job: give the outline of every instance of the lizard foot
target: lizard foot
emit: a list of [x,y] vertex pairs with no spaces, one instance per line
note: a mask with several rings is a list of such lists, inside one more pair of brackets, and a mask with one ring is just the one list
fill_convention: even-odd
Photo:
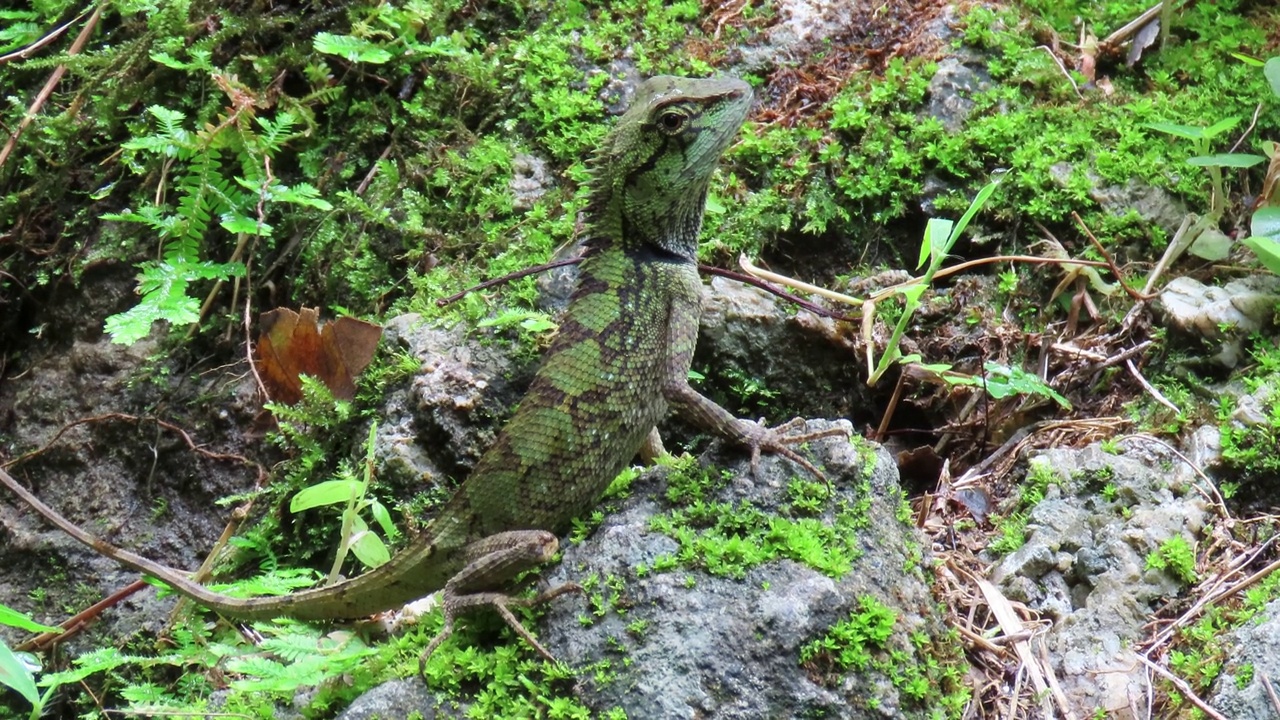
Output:
[[575,583],[568,583],[541,592],[531,598],[514,598],[499,590],[514,581],[520,573],[552,559],[559,547],[555,534],[539,530],[516,530],[492,534],[472,543],[465,549],[470,561],[447,582],[443,590],[444,625],[441,631],[429,644],[420,657],[420,673],[424,673],[427,660],[439,645],[452,634],[456,617],[461,613],[485,606],[493,607],[513,630],[548,660],[555,662],[554,657],[524,628],[510,611],[509,606],[530,606],[546,602],[568,592],[578,592],[583,589]]
[[510,606],[525,607],[539,605],[567,593],[584,591],[580,584],[569,582],[544,591],[531,598],[515,598],[502,593],[478,593],[450,596],[447,590],[444,602],[444,624],[441,630],[422,653],[419,662],[419,673],[425,678],[426,663],[438,646],[452,634],[457,615],[485,606],[493,607],[509,626],[514,631],[549,662],[558,663],[557,659],[529,632],[510,610]]
[[750,449],[752,474],[757,476],[759,461],[762,451],[766,451],[778,454],[798,464],[830,487],[830,482],[824,473],[791,447],[825,437],[839,436],[848,437],[849,433],[845,428],[839,427],[813,432],[795,432],[806,425],[806,419],[798,417],[773,428],[768,428],[764,423],[739,420],[739,428],[743,437],[743,443]]

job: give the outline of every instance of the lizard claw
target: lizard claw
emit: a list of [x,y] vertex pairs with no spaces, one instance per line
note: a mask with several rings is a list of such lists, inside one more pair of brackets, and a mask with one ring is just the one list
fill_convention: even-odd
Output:
[[750,449],[752,474],[758,476],[759,459],[763,450],[778,454],[794,462],[830,487],[830,482],[826,475],[807,459],[794,450],[791,446],[808,442],[817,439],[839,435],[848,438],[848,431],[842,427],[829,428],[824,430],[811,432],[795,432],[807,423],[803,418],[797,417],[773,428],[767,428],[762,418],[759,422],[741,421],[739,427],[745,444]]

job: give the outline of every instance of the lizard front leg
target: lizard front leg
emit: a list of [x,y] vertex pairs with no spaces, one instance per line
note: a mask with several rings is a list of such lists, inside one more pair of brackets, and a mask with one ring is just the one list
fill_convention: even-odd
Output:
[[737,418],[718,404],[694,390],[688,383],[688,374],[696,344],[701,311],[701,286],[694,271],[690,285],[688,276],[677,274],[670,275],[671,286],[679,288],[684,280],[684,292],[673,291],[667,326],[668,352],[663,394],[670,407],[684,418],[701,427],[749,449],[753,474],[757,473],[761,451],[767,451],[781,455],[800,465],[819,479],[829,483],[825,475],[809,461],[790,447],[820,438],[848,434],[842,427],[809,433],[794,432],[805,423],[802,418],[796,418],[775,428],[769,428],[762,424]]
[[817,439],[838,435],[847,437],[847,433],[842,427],[806,433],[794,432],[806,422],[800,417],[770,429],[761,423],[737,418],[713,401],[694,390],[686,381],[682,383],[670,378],[663,391],[667,401],[676,412],[695,424],[749,449],[752,472],[757,473],[761,451],[776,453],[793,461],[824,482],[829,482],[824,473],[791,447]]
[[551,663],[557,661],[519,621],[510,610],[511,606],[524,607],[543,603],[569,592],[579,592],[583,589],[575,583],[566,583],[544,591],[532,598],[514,598],[499,589],[507,586],[521,573],[551,560],[558,548],[558,539],[551,533],[539,530],[518,530],[493,534],[473,543],[467,549],[468,563],[446,583],[443,593],[444,626],[420,656],[420,674],[425,675],[426,662],[437,647],[452,634],[456,617],[462,613],[486,606],[494,608],[511,628]]

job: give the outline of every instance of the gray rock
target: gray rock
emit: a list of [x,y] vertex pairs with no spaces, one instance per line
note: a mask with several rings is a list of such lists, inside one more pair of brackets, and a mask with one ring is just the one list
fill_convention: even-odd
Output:
[[1214,690],[1207,702],[1217,710],[1233,720],[1271,720],[1276,717],[1274,705],[1263,681],[1264,676],[1274,684],[1280,679],[1280,600],[1270,602],[1254,619],[1226,633],[1225,641],[1228,657],[1223,671],[1216,682]]
[[[1139,440],[1125,440],[1123,455],[1108,455],[1096,444],[1080,450],[1050,450],[1037,454],[1030,462],[1046,464],[1058,480],[1030,512],[1026,545],[999,562],[992,574],[1009,596],[1022,601],[1055,623],[1043,638],[1047,654],[1057,662],[1055,673],[1072,707],[1126,712],[1131,703],[1145,704],[1148,678],[1132,647],[1145,636],[1144,626],[1158,605],[1181,592],[1180,581],[1167,572],[1147,569],[1146,556],[1177,535],[1194,544],[1208,517],[1205,502],[1190,486],[1196,479],[1193,472],[1160,445]],[[1114,490],[1113,500],[1106,499],[1101,491],[1109,484]]]
[[337,716],[337,720],[409,720],[413,719],[434,720],[441,718],[466,718],[465,705],[441,704],[439,698],[427,688],[420,678],[414,677],[387,682],[374,688],[363,694]]
[[742,49],[743,61],[748,71],[759,70],[771,65],[793,62],[810,54],[810,51],[838,33],[847,29],[853,21],[854,5],[836,0],[781,0],[774,6],[778,21],[765,32],[765,43],[761,46]]
[[[1104,185],[1101,177],[1087,167],[1084,171],[1090,185],[1089,196],[1105,210],[1114,215],[1123,215],[1133,210],[1144,220],[1157,224],[1172,238],[1187,214],[1186,205],[1164,189],[1144,184],[1137,180],[1131,180],[1124,185]],[[1050,178],[1063,187],[1069,186],[1077,169],[1074,165],[1065,162],[1052,165],[1049,170]]]
[[478,335],[470,338],[463,325],[448,326],[424,320],[414,313],[390,319],[384,327],[384,343],[416,357],[423,366],[408,385],[390,391],[386,397],[374,449],[382,480],[410,487],[434,484],[449,476],[462,479],[495,437],[501,424],[525,389],[534,365],[533,358],[515,359],[501,341]]
[[513,207],[518,210],[529,210],[554,184],[554,178],[550,175],[545,160],[533,155],[521,153],[514,157],[512,165],[513,174],[509,187],[514,197]]
[[[869,595],[892,609],[898,619],[890,646],[908,654],[907,665],[924,661],[905,636],[915,630],[936,638],[942,627],[920,564],[921,541],[914,529],[895,518],[901,495],[894,466],[883,450],[878,450],[868,478],[866,457],[844,439],[812,442],[811,455],[821,459],[835,486],[839,502],[855,506],[868,499],[866,523],[849,542],[861,552],[849,573],[835,579],[791,559],[770,560],[747,571],[742,579],[713,575],[696,567],[638,574],[637,570],[675,552],[676,541],[653,528],[654,516],[669,512],[666,470],[651,471],[635,482],[631,495],[584,541],[565,548],[562,562],[547,578],[552,585],[572,580],[613,578],[623,589],[604,614],[585,626],[577,620],[587,612],[580,598],[556,603],[545,616],[541,638],[552,652],[575,668],[608,662],[610,681],[581,677],[580,698],[595,710],[621,706],[631,718],[926,717],[927,709],[908,705],[889,677],[873,669],[839,675],[827,683],[814,682],[822,673],[799,662],[800,648],[858,609],[859,598]],[[713,465],[731,467],[734,479],[705,500],[748,505],[771,516],[787,517],[787,483],[798,471],[790,462],[774,457],[763,460],[759,480],[747,481],[748,466],[737,450],[712,458]],[[828,509],[822,517],[829,524],[834,514]],[[827,426],[814,420],[809,429]]]
[[[770,406],[778,415],[771,420],[785,420],[794,415],[813,416],[825,410],[858,420],[857,411],[874,406],[861,383],[848,382],[858,360],[852,339],[856,333],[834,321],[803,310],[788,312],[793,308],[758,288],[716,276],[704,296],[704,311],[694,367],[706,369],[711,389],[730,393],[732,381],[725,380],[731,373],[749,379],[776,396]],[[742,413],[750,409],[730,407],[731,411]]]
[[[179,358],[167,356],[162,342],[153,336],[130,346],[111,343],[101,330],[105,312],[120,312],[136,302],[134,268],[98,266],[85,274],[75,295],[47,308],[42,349],[29,356],[12,355],[16,363],[0,383],[0,433],[8,459],[43,447],[45,451],[8,468],[9,473],[71,521],[108,542],[174,567],[196,568],[225,526],[230,511],[214,502],[221,497],[251,490],[257,473],[239,463],[200,457],[177,432],[156,425],[155,415],[185,430],[194,443],[214,452],[243,452],[245,433],[258,409],[253,381],[246,373],[234,378],[214,372],[189,374]],[[87,548],[52,527],[5,490],[0,490],[0,603],[30,614],[39,621],[54,624],[133,583],[139,574]],[[121,601],[63,647],[70,655],[139,634],[158,634],[174,601],[157,599],[154,591],[147,588]],[[25,633],[0,624],[0,640],[15,642]]]
[[1220,287],[1209,286],[1189,277],[1178,277],[1168,283],[1160,293],[1159,304],[1167,323],[1183,331],[1221,344],[1221,348],[1213,360],[1226,367],[1235,367],[1241,357],[1243,340],[1250,334],[1272,324],[1276,305],[1280,300],[1280,277],[1270,275],[1266,276],[1251,276],[1231,281]]
[[962,63],[958,58],[950,57],[940,60],[929,84],[928,114],[940,120],[949,132],[958,132],[975,106],[973,96],[990,88],[991,84],[990,76],[984,71],[971,68]]

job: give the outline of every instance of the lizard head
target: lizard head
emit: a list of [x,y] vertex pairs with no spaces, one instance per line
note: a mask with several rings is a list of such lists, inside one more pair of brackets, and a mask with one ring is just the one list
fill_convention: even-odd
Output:
[[646,245],[694,260],[709,180],[719,157],[736,136],[750,106],[753,92],[745,82],[731,78],[693,79],[659,75],[645,81],[638,87],[633,103],[603,142],[592,163],[593,177],[587,214],[598,235],[637,247]]

